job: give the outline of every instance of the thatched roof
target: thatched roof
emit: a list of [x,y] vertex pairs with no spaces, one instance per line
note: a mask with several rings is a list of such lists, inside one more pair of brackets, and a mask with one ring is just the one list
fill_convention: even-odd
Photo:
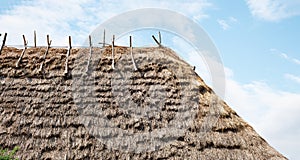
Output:
[[[138,69],[134,71],[128,47],[115,47],[115,69],[112,70],[111,47],[99,48],[94,48],[89,66],[88,62],[89,49],[73,49],[69,58],[69,75],[64,75],[67,49],[51,48],[45,60],[43,71],[39,71],[46,48],[31,48],[27,49],[18,69],[15,65],[19,58],[22,50],[5,46],[0,56],[0,146],[6,148],[21,147],[16,156],[22,159],[141,159],[276,159],[287,159],[275,150],[223,101],[218,99],[213,92],[193,70],[191,66],[182,60],[171,50],[163,47],[151,48],[134,48],[134,59]],[[132,151],[120,149],[128,142],[121,142],[105,143],[102,133],[107,128],[99,122],[101,118],[121,129],[135,134],[154,133],[160,129],[171,126],[172,121],[176,121],[176,115],[180,112],[191,113],[193,118],[182,133],[170,133],[175,139],[157,149],[144,151],[134,149],[144,149],[137,144]],[[139,110],[141,107],[146,115],[137,117],[131,113]],[[164,95],[152,95],[151,89],[164,91]],[[111,138],[114,131],[108,129]],[[146,107],[154,107],[154,111]],[[134,103],[127,103],[128,99]],[[87,66],[90,67],[86,73]]]

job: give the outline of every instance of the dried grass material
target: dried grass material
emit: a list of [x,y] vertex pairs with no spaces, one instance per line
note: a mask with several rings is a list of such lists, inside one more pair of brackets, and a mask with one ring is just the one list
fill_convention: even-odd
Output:
[[[213,111],[210,106],[211,98],[216,97],[213,92],[193,70],[191,66],[178,57],[172,50],[163,47],[155,48],[133,48],[133,54],[138,70],[132,73],[132,79],[133,86],[121,83],[122,75],[117,72],[118,65],[123,66],[123,72],[133,71],[129,48],[116,46],[114,56],[116,70],[111,69],[111,46],[103,48],[94,48],[90,63],[89,74],[86,70],[89,49],[72,49],[68,63],[72,78],[64,79],[64,66],[67,49],[50,48],[44,64],[42,73],[37,72],[46,48],[28,48],[20,64],[20,68],[16,68],[15,64],[22,50],[4,46],[0,59],[0,146],[7,148],[12,148],[17,145],[21,147],[17,155],[20,159],[149,159],[263,159],[287,159],[274,149],[263,139],[224,102],[220,100],[216,100],[216,106]],[[134,132],[147,132],[157,128],[164,128],[178,111],[192,110],[192,102],[197,102],[200,106],[195,112],[195,120],[182,136],[159,150],[139,153],[127,152],[109,149],[105,144],[99,142],[86,126],[102,123],[95,118],[99,110],[109,119],[122,129]],[[152,115],[153,119],[149,120],[145,119],[140,120],[130,116],[123,110],[119,109],[118,105],[122,99],[117,100],[116,94],[123,98],[132,98],[142,106],[146,106],[146,101],[160,104],[159,99],[154,97],[151,101],[142,98],[152,84],[160,84],[161,88],[167,90],[166,106],[161,106],[163,110],[159,113]],[[219,116],[217,122],[211,125],[212,129],[204,132],[203,124],[208,116]],[[73,79],[78,78],[86,78],[83,86],[73,87],[79,83]],[[185,75],[178,75],[167,68],[172,68],[180,73],[184,71]],[[76,106],[79,102],[86,106],[82,110]],[[85,120],[79,118],[79,113],[86,116]],[[122,84],[113,88],[112,84]],[[186,86],[187,90],[182,90],[182,86]],[[179,98],[185,95],[185,101]],[[123,91],[132,91],[127,94]],[[192,93],[197,91],[197,95]],[[160,65],[162,60],[164,64]],[[183,105],[182,102],[188,102]]]

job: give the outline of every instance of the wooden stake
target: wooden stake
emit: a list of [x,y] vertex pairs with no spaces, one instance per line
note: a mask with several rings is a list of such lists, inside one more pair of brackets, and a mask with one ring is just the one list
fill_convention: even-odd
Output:
[[159,38],[158,36],[159,40],[156,39],[154,35],[152,35],[152,37],[154,40],[159,46],[160,48],[162,46],[161,41],[161,35],[160,30],[158,34]]
[[67,53],[65,65],[65,72],[64,73],[66,77],[68,73],[68,59],[71,52],[72,47],[71,44],[71,36],[69,36],[69,47]]
[[28,41],[26,41],[25,35],[23,35],[24,47],[24,48],[21,55],[18,60],[16,64],[17,69],[18,68],[23,56],[24,56],[25,52],[27,48]]
[[26,50],[27,48],[28,40],[27,42],[24,34],[23,36],[24,46]]
[[71,43],[71,36],[69,36],[69,48],[71,49],[72,48]]
[[152,37],[154,40],[159,46],[160,48],[161,46],[161,45],[157,39],[156,39],[154,35],[152,35]]
[[129,36],[130,44],[130,48],[132,48],[132,36]]
[[36,31],[34,29],[34,46],[36,49]]
[[104,28],[103,37],[103,49],[105,46],[105,30]]
[[89,35],[89,46],[92,47],[91,35]]
[[114,47],[115,35],[113,35],[112,46],[112,58],[111,56],[112,60],[112,69],[115,69],[114,64]]
[[159,30],[159,42],[161,45],[161,34]]
[[43,60],[38,71],[39,72],[41,72],[43,68],[43,65],[49,50],[50,46],[52,42],[53,41],[49,39],[49,35],[47,35],[47,48],[45,54],[44,52]]
[[86,74],[89,70],[89,65],[91,60],[92,52],[92,46],[91,35],[89,35],[89,42],[90,52],[87,66],[86,70]]
[[6,32],[4,35],[4,36],[2,44],[0,50],[0,56],[2,51],[2,50],[5,45],[7,34]]
[[132,38],[130,35],[129,40],[130,38],[130,49],[131,57],[134,68],[135,71],[137,71],[137,69],[133,56],[133,51],[132,42]]
[[48,34],[47,37],[47,46],[49,49],[52,42],[52,39],[51,41]]

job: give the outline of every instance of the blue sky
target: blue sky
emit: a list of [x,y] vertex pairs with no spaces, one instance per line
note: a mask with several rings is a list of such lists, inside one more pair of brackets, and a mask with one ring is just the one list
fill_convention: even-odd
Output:
[[[67,36],[72,35],[75,44],[80,45],[98,25],[114,16],[130,10],[151,7],[169,9],[181,13],[199,24],[207,33],[217,48],[222,59],[226,75],[226,89],[225,101],[248,122],[274,147],[290,159],[300,159],[297,153],[300,147],[300,116],[300,44],[300,34],[299,30],[300,24],[300,0],[243,0],[231,2],[215,0],[182,1],[151,1],[147,0],[142,2],[133,0],[124,1],[96,0],[76,0],[56,1],[46,0],[42,1],[34,0],[1,0],[0,5],[0,33],[7,32],[8,36],[7,45],[22,45],[21,35],[25,34],[28,39],[32,39],[33,30],[37,30],[39,45],[45,45],[45,35],[50,34],[53,44],[59,46],[67,44]],[[182,44],[183,40],[167,32],[163,32],[163,42],[171,48],[179,52],[194,52],[187,43],[180,46],[174,44]],[[210,84],[209,76],[201,58],[189,57],[187,53],[180,53],[191,63],[197,66],[199,74]],[[136,46],[153,44],[150,35],[154,33],[150,31],[141,31],[133,33]],[[119,43],[125,43],[125,38],[120,37]],[[145,40],[145,35],[149,35],[150,39]]]
[[[297,44],[300,39],[300,34],[297,30],[300,24],[300,17],[294,16],[276,20],[266,19],[252,15],[246,2],[244,1],[235,2],[234,5],[229,5],[225,2],[214,2],[217,6],[215,9],[208,11],[211,18],[201,21],[200,23],[211,36],[219,50],[224,62],[226,66],[234,70],[235,74],[235,79],[243,83],[248,83],[254,80],[265,81],[274,88],[296,92],[299,92],[299,83],[293,81],[282,75],[287,74],[300,75],[299,64],[291,61],[291,59],[300,59],[299,48]],[[222,30],[219,25],[216,24],[216,18],[219,23],[224,22],[227,27]],[[288,59],[284,58],[282,54],[286,54],[289,58]],[[229,20],[232,16],[236,21]]]

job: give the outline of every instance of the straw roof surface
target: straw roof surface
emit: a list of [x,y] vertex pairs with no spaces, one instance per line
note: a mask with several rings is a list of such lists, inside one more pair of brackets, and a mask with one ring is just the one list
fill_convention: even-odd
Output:
[[[46,48],[28,48],[18,68],[16,64],[23,50],[5,46],[0,56],[0,147],[12,149],[15,145],[21,147],[16,156],[21,159],[210,159],[251,159],[256,160],[287,159],[269,145],[260,135],[223,101],[217,98],[215,94],[194,71],[192,66],[180,59],[172,50],[162,47],[134,48],[133,52],[134,60],[138,70],[134,70],[133,64],[130,54],[130,48],[124,47],[115,47],[114,60],[114,70],[112,67],[111,46],[103,48],[92,48],[93,55],[89,60],[89,48],[72,49],[68,63],[69,71],[67,75],[64,74],[67,49],[58,48],[50,48],[48,55],[43,59]],[[175,116],[181,112],[193,114],[192,119],[186,126],[184,132],[180,133],[170,132],[170,137],[176,138],[156,149],[151,149],[151,143],[148,150],[141,150],[148,145],[134,146],[132,151],[120,149],[128,142],[114,142],[113,144],[105,143],[102,133],[108,130],[107,134],[114,138],[114,132],[100,125],[101,115],[109,123],[122,130],[137,134],[149,133],[171,126],[172,122],[179,119]],[[145,112],[139,117],[131,113],[138,112],[141,107]],[[38,71],[43,60],[44,64],[42,72]],[[154,91],[161,91],[162,95],[156,95]]]

